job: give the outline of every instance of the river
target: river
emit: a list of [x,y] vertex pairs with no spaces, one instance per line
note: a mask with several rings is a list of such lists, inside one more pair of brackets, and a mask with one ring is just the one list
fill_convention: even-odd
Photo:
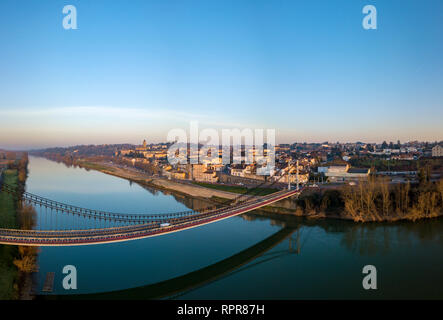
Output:
[[[124,298],[135,294],[138,298],[148,297],[186,299],[326,299],[443,298],[443,219],[438,220],[389,224],[360,224],[336,220],[310,220],[282,215],[271,216],[260,213],[251,213],[193,229],[152,238],[119,243],[72,247],[41,247],[38,255],[37,293],[42,295],[41,291],[47,272],[55,272],[53,295],[101,293],[118,290],[118,296]],[[54,200],[88,208],[118,212],[137,213],[185,211],[189,207],[203,204],[159,191],[149,190],[129,181],[95,171],[71,167],[41,158],[30,157],[27,191]],[[65,290],[62,285],[62,268],[68,264],[77,267],[78,290]],[[377,290],[364,290],[362,286],[364,265],[374,265],[377,270]],[[44,228],[48,218],[46,210],[37,207],[36,228]],[[73,223],[67,217],[63,223]],[[163,280],[168,285],[158,286]]]

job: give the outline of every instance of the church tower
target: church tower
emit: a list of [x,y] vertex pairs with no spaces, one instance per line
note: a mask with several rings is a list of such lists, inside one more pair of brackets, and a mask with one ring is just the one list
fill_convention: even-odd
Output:
[[146,140],[143,140],[143,148],[146,149],[147,148],[147,144]]

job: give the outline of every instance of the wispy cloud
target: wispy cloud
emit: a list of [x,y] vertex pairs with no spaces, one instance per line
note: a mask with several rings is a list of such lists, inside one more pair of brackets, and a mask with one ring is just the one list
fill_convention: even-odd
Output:
[[139,108],[130,108],[99,106],[79,106],[77,107],[43,108],[0,109],[0,146],[10,147],[59,146],[78,144],[89,144],[135,142],[145,138],[153,142],[165,141],[169,130],[177,128],[188,130],[191,121],[198,121],[200,128],[213,128],[217,130],[224,128],[254,128],[245,121],[237,121],[237,117],[228,115],[216,116],[202,113],[196,114],[174,110]]
[[119,120],[119,121],[130,120],[134,120],[138,121],[145,120],[162,120],[166,126],[168,122],[181,122],[198,121],[205,125],[232,127],[245,127],[249,125],[246,121],[239,122],[238,119],[229,119],[229,117],[217,115],[218,116],[202,113],[199,114],[172,110],[146,108],[131,108],[100,106],[80,106],[76,107],[66,107],[39,109],[31,108],[0,110],[0,117],[5,118],[17,120],[30,120],[55,119],[63,122],[72,117],[86,119]]

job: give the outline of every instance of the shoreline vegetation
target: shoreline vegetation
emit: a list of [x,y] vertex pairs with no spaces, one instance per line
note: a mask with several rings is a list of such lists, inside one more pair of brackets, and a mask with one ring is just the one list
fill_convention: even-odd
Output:
[[[206,188],[225,191],[239,194],[247,192],[247,188],[246,187],[215,184],[200,182],[192,182],[192,184],[200,186]],[[268,195],[277,191],[278,191],[278,189],[270,188],[260,188],[258,189],[254,190],[249,194],[251,195],[262,196]]]
[[[37,264],[38,247],[0,245],[0,299],[14,299],[29,300],[34,298],[33,288],[34,284],[33,275],[38,269]],[[24,204],[21,200],[21,195],[18,199],[5,192],[0,192],[0,224],[2,228],[10,228],[31,229],[35,226],[35,220],[36,212],[33,206]],[[18,160],[14,155],[10,155],[10,160],[6,169],[3,173],[4,182],[13,186],[17,186],[19,190],[23,190],[25,186],[28,173],[28,155],[24,152]]]
[[[391,184],[385,177],[369,176],[368,181],[362,181],[354,185],[347,185],[331,188],[313,188],[306,191],[297,199],[291,198],[261,209],[263,211],[271,213],[295,215],[313,219],[329,218],[347,220],[358,222],[391,222],[404,220],[413,221],[441,217],[443,213],[443,179],[436,182],[431,181],[430,171],[423,167],[418,172],[419,183],[408,183]],[[197,182],[183,183],[155,177],[140,172],[113,166],[103,163],[96,159],[86,159],[70,161],[46,155],[47,159],[63,163],[68,166],[76,166],[90,170],[94,170],[119,177],[146,186],[165,191],[216,202],[220,202],[232,199],[247,188]],[[259,193],[263,195],[271,193],[274,189],[266,188]]]
[[391,222],[404,220],[415,221],[422,219],[436,218],[443,216],[443,180],[432,182],[425,178],[414,184],[408,182],[394,185],[390,184],[386,178],[382,177],[370,176],[367,181],[363,181],[354,186],[347,185],[337,189],[321,190],[304,194],[296,201],[298,205],[296,215],[338,218],[351,220],[357,222]]

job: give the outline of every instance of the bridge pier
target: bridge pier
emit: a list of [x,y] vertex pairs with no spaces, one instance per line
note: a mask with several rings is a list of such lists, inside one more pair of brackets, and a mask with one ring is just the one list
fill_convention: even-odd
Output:
[[299,230],[296,231],[295,240],[292,235],[288,238],[289,244],[289,251],[296,254],[299,254],[301,249],[300,238],[300,234]]

